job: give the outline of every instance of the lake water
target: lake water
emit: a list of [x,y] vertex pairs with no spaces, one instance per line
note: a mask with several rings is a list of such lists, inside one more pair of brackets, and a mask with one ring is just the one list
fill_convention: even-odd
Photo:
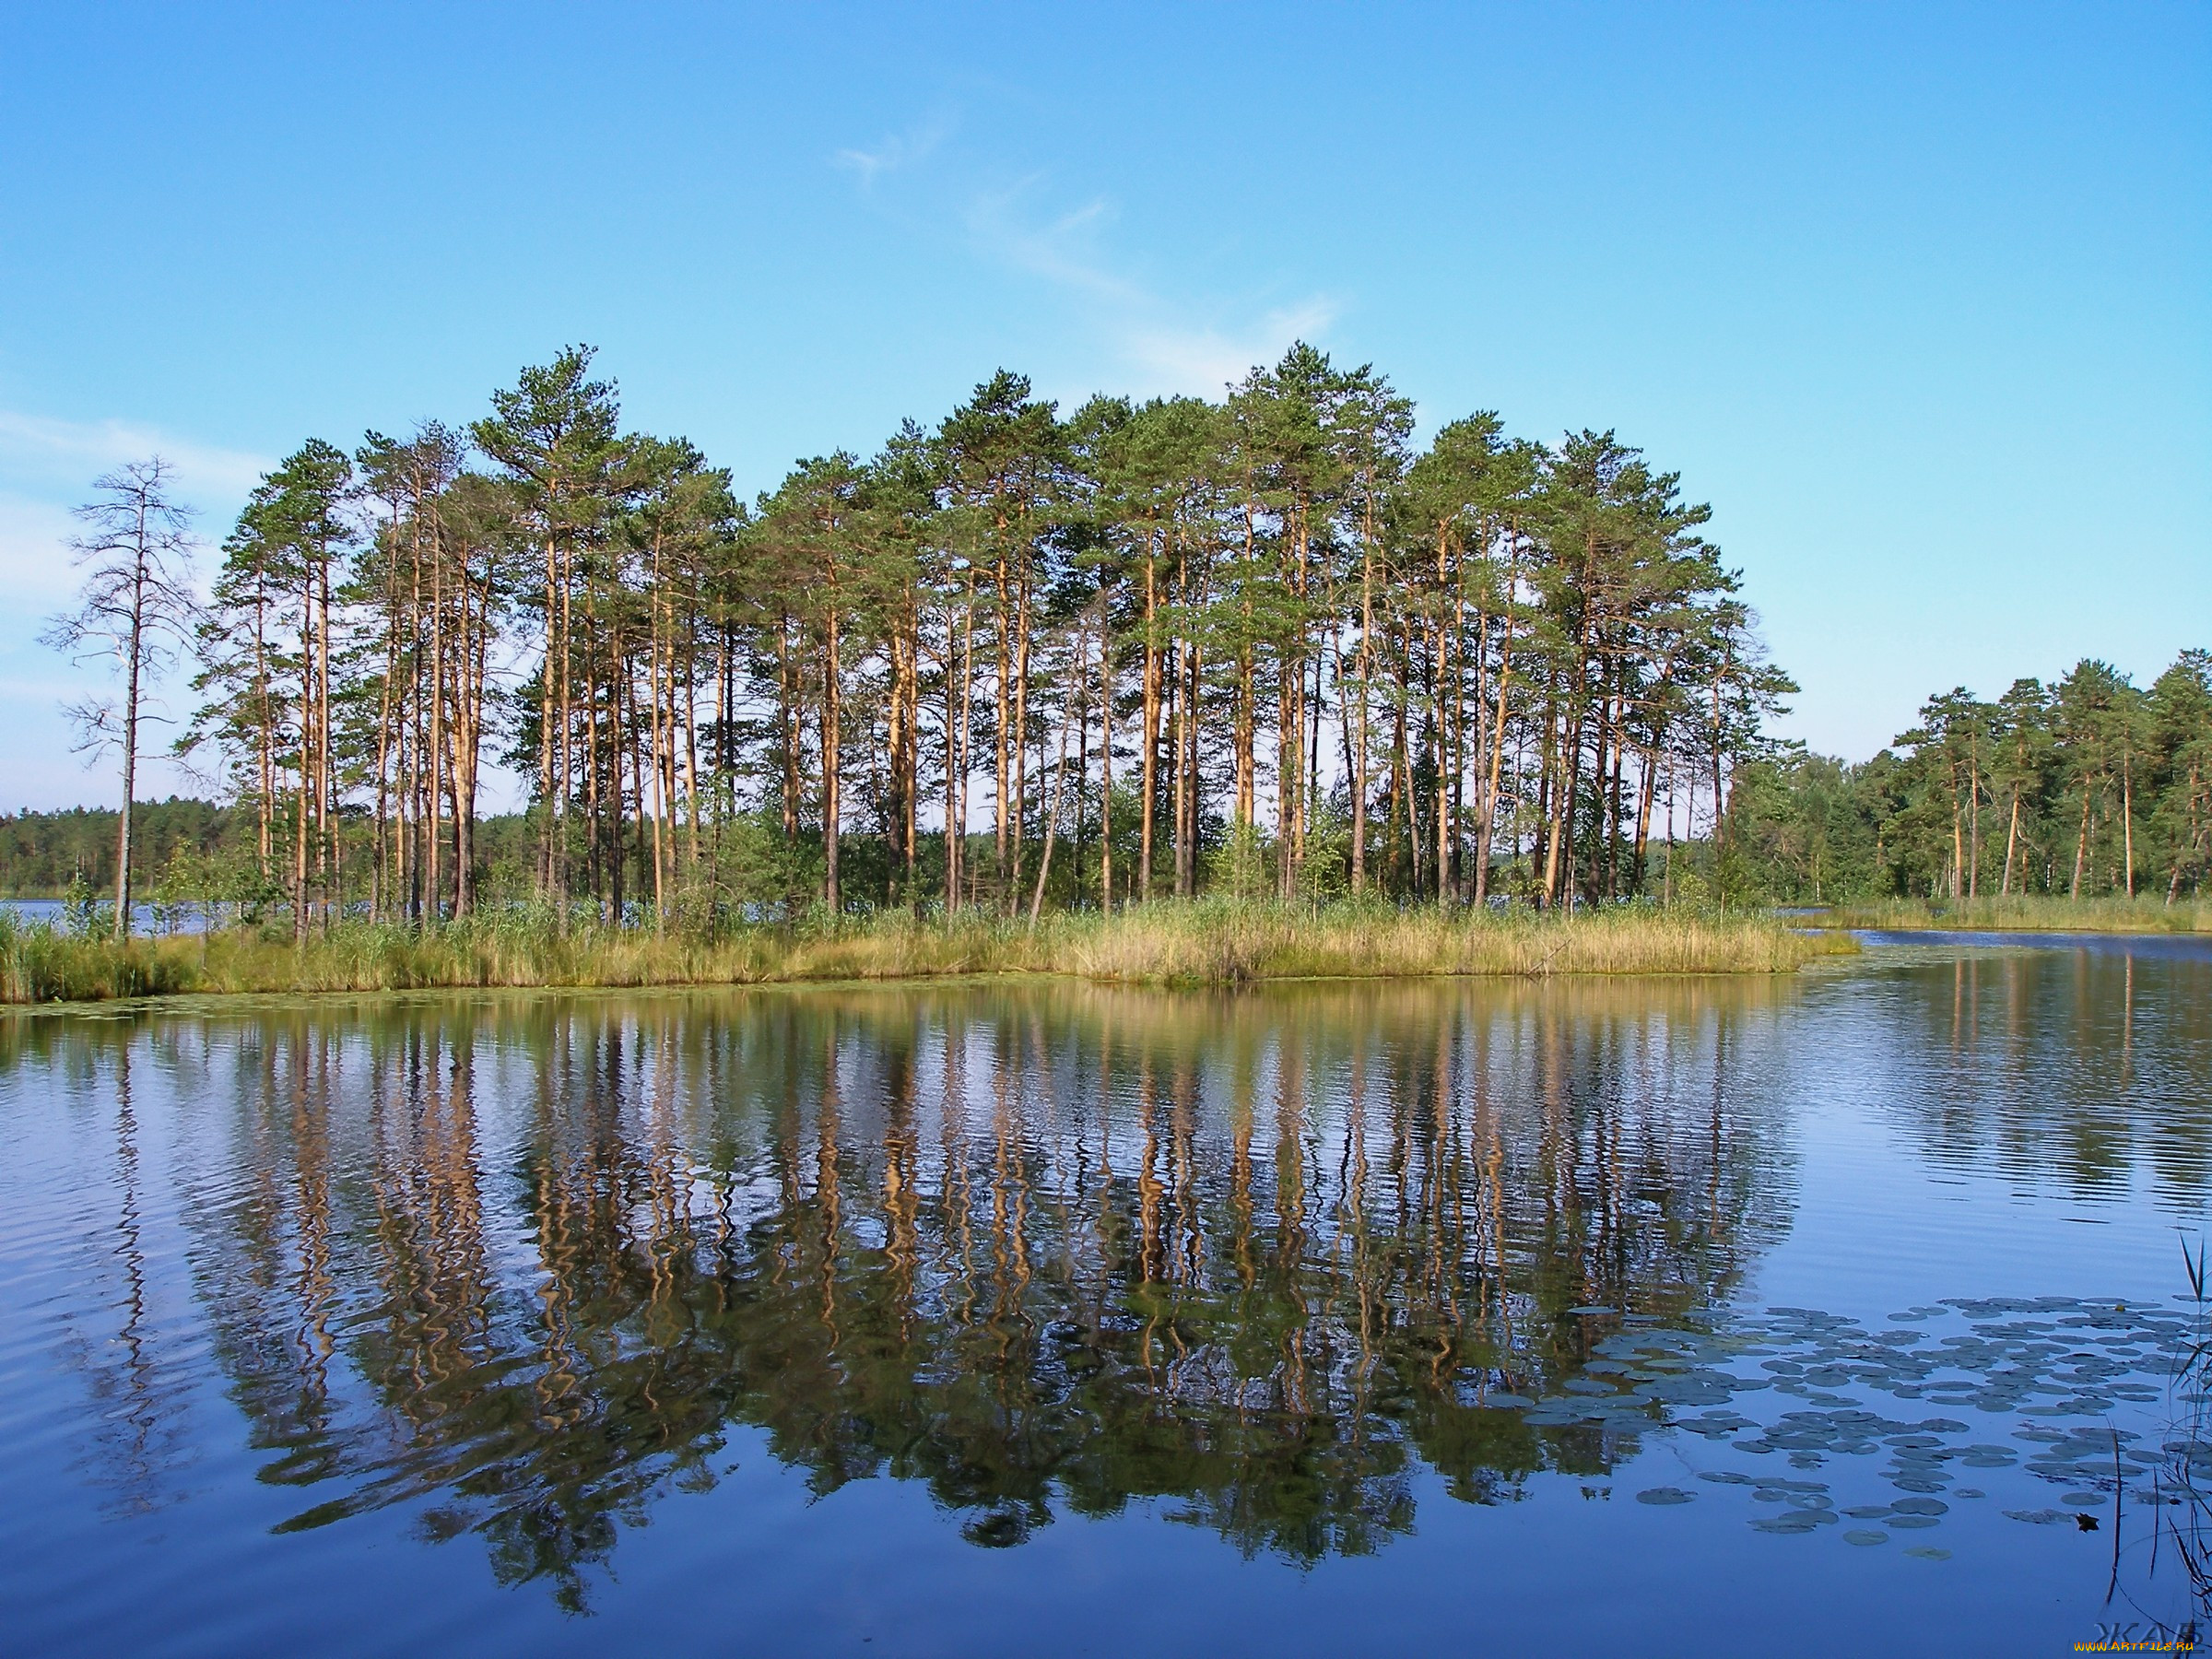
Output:
[[[169,910],[143,901],[134,901],[132,908],[133,932],[141,936],[178,934],[195,935],[209,931],[210,915],[207,908],[195,902],[182,903]],[[0,900],[0,911],[10,912],[13,918],[34,926],[63,927],[68,921],[68,906],[63,900],[11,898]],[[112,900],[102,913],[112,919]]]
[[1924,937],[1790,978],[1303,986],[1215,996],[1059,985],[243,1002],[8,1015],[0,1030],[0,1648],[29,1654],[722,1653],[934,1654],[1485,1652],[2061,1653],[2108,1626],[2187,1618],[2188,1453],[2172,1369],[2198,1324],[2176,1237],[2202,1230],[2212,1173],[2212,952],[1957,943]]

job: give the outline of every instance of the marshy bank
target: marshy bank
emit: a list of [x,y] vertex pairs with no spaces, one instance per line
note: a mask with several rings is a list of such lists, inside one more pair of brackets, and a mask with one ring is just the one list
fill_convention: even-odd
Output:
[[1891,899],[1829,906],[1793,914],[1791,919],[1804,926],[1835,930],[2032,932],[2036,933],[2212,934],[2212,903],[2192,898],[2169,902],[2161,896],[2102,896],[2074,900],[2055,895],[2013,895],[1950,900]]
[[288,935],[253,926],[118,942],[18,920],[0,909],[0,1003],[27,1004],[194,994],[333,993],[477,988],[673,986],[1055,974],[1107,982],[1202,986],[1295,979],[1587,974],[1787,973],[1816,958],[1856,949],[1847,934],[1801,932],[1772,917],[1634,909],[1445,913],[1378,905],[1302,906],[1226,900],[1153,903],[1112,913],[1060,913],[1028,923],[973,912],[945,921],[900,912],[806,926],[755,925],[706,934],[573,924],[564,931],[548,912],[518,909],[421,927],[347,920],[296,944]]

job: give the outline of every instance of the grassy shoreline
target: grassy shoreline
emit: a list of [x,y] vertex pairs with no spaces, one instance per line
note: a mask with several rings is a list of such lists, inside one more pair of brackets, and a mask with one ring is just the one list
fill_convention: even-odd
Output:
[[1897,899],[1835,906],[1793,918],[1802,925],[1822,929],[1941,930],[2131,934],[2212,934],[2212,903],[2185,900],[2168,907],[2161,897],[2068,899],[2036,895],[1952,900]]
[[1548,916],[1527,912],[1453,916],[1378,906],[1309,908],[1213,900],[1150,905],[1112,915],[1071,914],[1044,918],[1032,935],[1021,922],[973,915],[947,923],[891,915],[823,930],[756,927],[712,938],[587,927],[560,935],[544,916],[518,913],[422,929],[349,922],[300,947],[246,929],[112,944],[0,920],[0,1004],[23,1005],[187,994],[328,994],[441,989],[741,985],[1052,974],[1111,983],[1213,987],[1293,979],[1792,972],[1810,959],[1856,948],[1843,935],[1806,935],[1773,918],[1630,910]]

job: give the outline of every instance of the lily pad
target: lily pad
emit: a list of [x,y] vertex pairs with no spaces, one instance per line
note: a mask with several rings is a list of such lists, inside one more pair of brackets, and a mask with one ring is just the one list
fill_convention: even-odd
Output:
[[1782,1515],[1758,1518],[1751,1521],[1750,1524],[1754,1529],[1768,1533],[1794,1535],[1811,1533],[1819,1524],[1818,1521],[1801,1512],[1792,1512]]

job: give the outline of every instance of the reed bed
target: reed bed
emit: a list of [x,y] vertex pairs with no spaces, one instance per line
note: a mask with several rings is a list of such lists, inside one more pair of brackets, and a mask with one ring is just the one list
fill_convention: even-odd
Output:
[[1911,930],[1950,929],[1983,931],[2085,932],[2147,934],[2212,933],[2212,903],[2190,898],[2168,906],[2161,896],[2102,897],[2076,900],[2055,896],[2014,895],[1950,900],[1896,899],[1840,906],[1799,919],[1807,924],[1823,927]]
[[1279,979],[1791,972],[1813,957],[1853,948],[1846,935],[1806,935],[1771,919],[1646,910],[1458,915],[1371,905],[1312,908],[1222,900],[1155,903],[1117,913],[1052,915],[1031,931],[1022,921],[972,914],[946,921],[895,914],[825,927],[749,927],[712,936],[578,925],[563,934],[546,914],[517,911],[427,928],[347,921],[301,945],[243,928],[115,945],[0,918],[0,1003],[88,1001],[182,994],[333,993],[505,987],[625,987],[896,980],[1008,974],[1063,974],[1099,982],[1171,985],[1231,985]]
[[107,1000],[173,994],[194,989],[188,963],[174,947],[175,941],[134,940],[121,947],[108,939],[74,936],[45,925],[19,924],[10,913],[0,910],[0,1003]]
[[1603,910],[1549,916],[1525,911],[1468,916],[1375,906],[1346,906],[1324,910],[1255,904],[1202,904],[1144,908],[1112,918],[1067,917],[1050,942],[1050,960],[1066,971],[1099,980],[1201,984],[1236,983],[1276,979],[1474,975],[1623,974],[1790,971],[1833,947],[1765,919],[1712,917],[1641,909]]

